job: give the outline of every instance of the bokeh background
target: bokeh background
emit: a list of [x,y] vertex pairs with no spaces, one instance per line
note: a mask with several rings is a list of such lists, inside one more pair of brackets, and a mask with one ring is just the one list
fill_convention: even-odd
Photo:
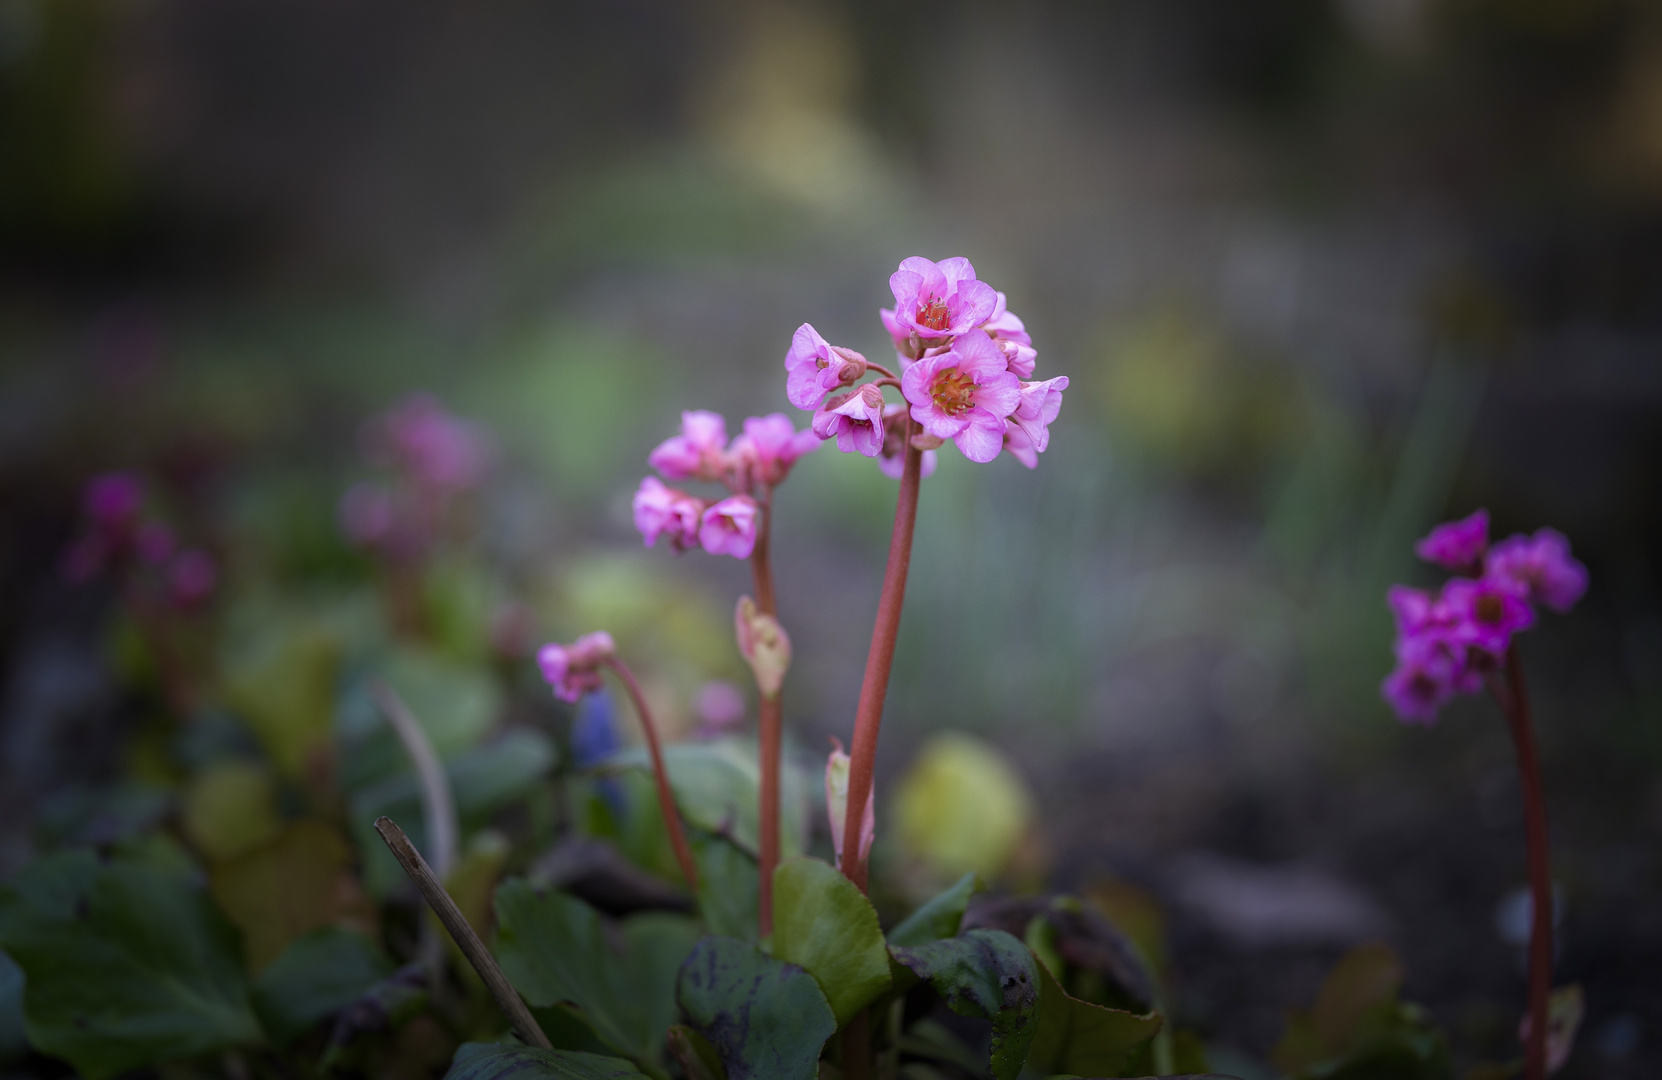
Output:
[[[884,797],[931,737],[950,728],[1000,749],[1033,809],[1005,880],[1125,896],[1166,923],[1180,1015],[1247,1077],[1345,946],[1383,937],[1405,958],[1405,991],[1451,1032],[1458,1062],[1508,1055],[1522,996],[1521,958],[1506,916],[1525,871],[1511,744],[1491,702],[1463,701],[1430,730],[1400,727],[1376,695],[1390,661],[1386,585],[1435,580],[1409,547],[1433,523],[1486,505],[1500,534],[1552,525],[1569,534],[1594,583],[1581,607],[1526,634],[1562,889],[1560,980],[1583,983],[1589,1012],[1569,1076],[1648,1077],[1662,1060],[1662,11],[1640,0],[1126,0],[1107,3],[296,3],[0,3],[0,880],[87,819],[89,794],[179,776],[156,745],[178,720],[143,683],[111,589],[67,585],[58,571],[89,475],[136,469],[178,526],[212,548],[221,568],[216,615],[245,637],[291,617],[373,638],[375,567],[337,528],[340,495],[374,471],[361,452],[364,420],[418,389],[491,431],[498,461],[467,536],[428,583],[450,654],[496,667],[508,725],[549,708],[503,619],[539,640],[607,624],[636,649],[672,726],[689,729],[698,685],[740,675],[726,614],[749,578],[739,562],[640,550],[628,504],[650,448],[693,406],[740,416],[786,410],[780,359],[799,322],[880,358],[887,277],[901,257],[967,255],[1028,323],[1045,373],[1072,380],[1050,450],[1033,473],[1007,458],[976,468],[949,451],[922,493],[915,563],[881,757],[878,830],[894,835]],[[822,448],[781,489],[775,546],[782,614],[796,643],[787,717],[804,756],[849,733],[895,490],[867,461]]]

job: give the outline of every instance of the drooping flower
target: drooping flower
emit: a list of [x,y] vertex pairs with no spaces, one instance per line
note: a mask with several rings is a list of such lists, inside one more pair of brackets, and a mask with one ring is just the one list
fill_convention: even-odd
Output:
[[787,371],[787,398],[796,407],[806,410],[815,410],[828,392],[854,384],[865,374],[867,362],[861,354],[850,349],[829,344],[809,323],[804,323],[796,331],[783,363]]
[[1049,436],[1048,425],[1056,419],[1062,403],[1062,394],[1070,384],[1066,375],[1039,382],[1025,382],[1020,384],[1020,401],[1009,419],[1009,424],[1020,428],[1027,435],[1035,453],[1042,453],[1047,449]]
[[569,646],[556,643],[545,644],[538,650],[537,661],[542,674],[558,699],[576,703],[585,694],[600,690],[603,685],[601,665],[615,655],[615,643],[608,632],[598,631],[581,636]]
[[968,260],[959,256],[937,263],[915,256],[903,260],[889,282],[897,304],[891,317],[896,328],[916,332],[924,342],[938,341],[964,334],[986,322],[997,306],[997,293],[992,287],[976,279],[975,270]]
[[1428,724],[1434,722],[1440,709],[1466,687],[1462,678],[1464,661],[1459,651],[1444,641],[1431,638],[1408,638],[1398,643],[1398,666],[1386,677],[1381,686],[1381,694],[1403,720]]
[[1008,424],[1003,436],[1003,450],[1009,453],[1028,469],[1036,469],[1038,462],[1038,453],[1026,431],[1014,424]]
[[943,439],[952,439],[964,456],[975,462],[991,461],[1002,451],[1006,420],[1021,402],[1020,381],[1008,371],[1004,355],[984,332],[972,331],[959,338],[950,350],[922,357],[902,374],[902,392],[911,406],[911,416],[921,424],[926,434]]
[[1031,378],[1036,365],[1036,351],[1021,319],[1008,311],[1006,294],[997,291],[995,311],[982,327],[1006,355],[1009,370],[1023,380]]
[[747,495],[734,495],[715,503],[703,511],[697,537],[704,550],[711,554],[727,554],[740,559],[748,559],[754,548],[757,534],[759,507],[755,500]]
[[1468,517],[1439,525],[1414,545],[1415,554],[1423,560],[1456,572],[1470,571],[1478,565],[1488,545],[1488,512],[1484,509],[1479,509]]
[[728,439],[725,419],[719,414],[710,411],[699,410],[682,412],[682,432],[663,441],[649,454],[648,463],[667,479],[674,480],[694,479],[712,481],[721,479],[727,467],[725,456]]
[[1504,655],[1513,634],[1532,626],[1535,612],[1516,592],[1491,581],[1454,578],[1446,583],[1441,598],[1454,622],[1448,633],[1453,641],[1479,649],[1496,658]]
[[[878,459],[879,468],[886,476],[899,481],[903,476],[907,425],[904,420],[911,406],[902,403],[886,405],[884,409],[884,439],[882,451]],[[921,454],[920,469],[920,478],[927,478],[935,472],[938,464],[938,452],[934,449],[924,449]]]
[[[839,740],[832,738],[834,748],[828,756],[825,778],[825,785],[828,819],[836,861],[841,862],[846,823],[849,777],[851,760]],[[868,858],[875,834],[874,801],[875,788],[868,795],[861,822],[861,833],[859,839],[859,857],[862,862]]]
[[783,481],[796,461],[803,456],[818,449],[821,438],[810,428],[798,431],[784,413],[774,413],[763,417],[750,417],[745,420],[743,433],[734,439],[728,450],[728,458],[739,486],[748,489],[757,484],[771,488]]
[[1510,589],[1530,602],[1542,604],[1560,613],[1568,611],[1586,591],[1589,579],[1586,567],[1571,556],[1569,542],[1563,534],[1550,528],[1542,528],[1531,537],[1519,534],[1497,543],[1489,552],[1486,561],[1485,578]]
[[839,450],[845,453],[857,452],[867,457],[876,457],[884,446],[884,402],[880,388],[868,383],[851,392],[829,398],[813,416],[811,432],[823,440],[835,437]]
[[653,547],[660,535],[667,536],[675,551],[683,551],[697,545],[699,538],[699,527],[705,508],[704,501],[679,490],[666,486],[655,477],[647,476],[642,481],[633,499],[633,511],[635,524],[647,547]]

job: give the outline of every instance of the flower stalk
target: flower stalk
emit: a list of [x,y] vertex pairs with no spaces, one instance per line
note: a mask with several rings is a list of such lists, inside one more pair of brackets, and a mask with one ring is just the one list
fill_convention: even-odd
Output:
[[[843,836],[854,839],[862,835],[864,811],[872,791],[876,749],[897,639],[911,554],[922,468],[922,452],[914,442],[921,428],[909,417],[904,422],[907,439],[891,542],[874,628],[861,687],[851,748],[847,808]],[[867,888],[867,862],[858,843],[844,843],[840,870],[863,891]]]
[[[758,797],[759,829],[758,932],[764,938],[773,932],[773,877],[780,858],[780,778],[782,743],[782,703],[780,689],[769,690],[759,685],[759,720],[758,741],[760,779]],[[755,584],[757,610],[764,615],[777,617],[775,587],[769,558],[771,523],[770,492],[761,502],[762,511],[755,544],[750,560]]]
[[1532,919],[1528,955],[1528,1002],[1529,1028],[1525,1048],[1525,1080],[1545,1080],[1547,1073],[1547,1042],[1553,954],[1552,937],[1553,903],[1550,876],[1549,843],[1544,792],[1528,696],[1515,644],[1507,650],[1505,667],[1506,693],[1495,694],[1507,719],[1515,745],[1524,805],[1527,861],[1532,903]]
[[661,811],[675,856],[690,891],[696,896],[698,888],[697,866],[683,829],[668,779],[656,724],[639,684],[628,667],[620,658],[612,654],[600,662],[611,670],[624,685],[639,718],[650,754]]

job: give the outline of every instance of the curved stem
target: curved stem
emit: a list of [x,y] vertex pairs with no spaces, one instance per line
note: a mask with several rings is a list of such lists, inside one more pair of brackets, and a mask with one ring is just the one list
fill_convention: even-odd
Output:
[[903,385],[899,379],[892,376],[888,376],[874,381],[872,385],[882,387],[886,386],[893,387],[899,390],[903,390]]
[[867,866],[860,853],[864,810],[873,785],[876,747],[899,627],[910,560],[920,480],[922,451],[913,444],[919,425],[908,417],[906,421],[906,448],[887,565],[867,661],[862,682],[852,743],[841,869],[864,892],[867,880]]
[[[760,694],[758,743],[760,783],[758,795],[759,837],[758,920],[759,934],[764,937],[772,933],[773,878],[780,856],[780,780],[782,733],[782,705],[780,693]],[[771,491],[761,501],[763,514],[751,560],[758,609],[762,614],[777,617],[776,595],[769,557],[771,525]]]
[[866,365],[867,369],[876,372],[880,375],[888,379],[897,379],[898,377],[894,372],[883,366],[874,362],[867,360]]
[[1526,849],[1532,901],[1532,922],[1528,958],[1528,1006],[1530,1029],[1525,1048],[1525,1080],[1545,1080],[1549,1004],[1552,974],[1552,926],[1554,909],[1550,875],[1548,830],[1544,793],[1528,697],[1515,645],[1506,652],[1506,697],[1501,701],[1515,745],[1525,811]]
[[627,665],[620,659],[613,657],[605,661],[623,683],[640,720],[650,753],[662,816],[677,860],[690,890],[696,895],[698,886],[697,867],[683,829],[667,776],[656,725],[639,685]]

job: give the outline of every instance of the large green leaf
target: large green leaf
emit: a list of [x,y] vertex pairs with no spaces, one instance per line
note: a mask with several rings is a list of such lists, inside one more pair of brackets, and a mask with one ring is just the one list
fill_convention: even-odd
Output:
[[488,1043],[466,1043],[458,1048],[445,1080],[645,1080],[645,1075],[628,1061],[594,1054],[559,1050],[543,1050],[516,1044]]
[[955,1013],[992,1021],[993,1027],[989,1064],[995,1080],[1013,1080],[1021,1072],[1037,1029],[1040,989],[1037,964],[1028,948],[1009,934],[995,930],[972,930],[963,937],[936,941],[913,948],[891,948],[895,960],[929,982]]
[[837,1021],[816,980],[800,967],[766,955],[756,946],[737,939],[713,936],[702,939],[681,967],[676,994],[678,1004],[692,1025],[716,1047],[730,1080],[816,1080],[819,1057],[825,1041],[836,1032]]
[[969,899],[982,887],[975,873],[971,872],[965,874],[954,884],[922,905],[888,932],[887,939],[891,946],[912,947],[957,936]]
[[348,1006],[393,972],[394,966],[379,946],[362,934],[335,926],[312,932],[294,941],[259,977],[254,988],[254,1006],[268,1033],[279,1042],[291,1041],[320,1020]]
[[521,879],[509,879],[498,890],[495,903],[498,925],[497,957],[509,979],[531,1005],[540,1008],[566,1002],[576,1006],[599,1037],[615,1050],[645,1060],[657,1060],[667,1028],[675,1019],[673,1001],[677,970],[698,937],[696,922],[685,917],[661,914],[638,915],[622,922],[623,955],[617,955],[608,947],[599,915],[583,901],[554,890],[539,890]]
[[754,940],[758,930],[757,902],[759,871],[756,860],[735,845],[721,838],[697,832],[690,838],[699,868],[698,908],[710,932],[718,935]]
[[234,932],[200,892],[184,878],[150,865],[122,861],[103,864],[89,851],[71,851],[36,860],[0,896],[0,944],[25,972],[25,1027],[30,1042],[41,1052],[61,1057],[94,1080],[162,1060],[195,1055],[260,1038]]
[[1076,999],[1065,992],[1042,962],[1036,965],[1041,984],[1038,1023],[1029,1052],[1029,1062],[1049,1074],[1067,1074],[1092,1077],[1114,1077],[1127,1075],[1125,1069],[1160,1029],[1162,1021],[1157,1013],[1139,1014],[1108,1008]]
[[828,863],[808,856],[782,860],[774,875],[774,921],[772,954],[803,968],[814,976],[832,1007],[839,1028],[891,986],[888,955],[876,913],[857,886]]

